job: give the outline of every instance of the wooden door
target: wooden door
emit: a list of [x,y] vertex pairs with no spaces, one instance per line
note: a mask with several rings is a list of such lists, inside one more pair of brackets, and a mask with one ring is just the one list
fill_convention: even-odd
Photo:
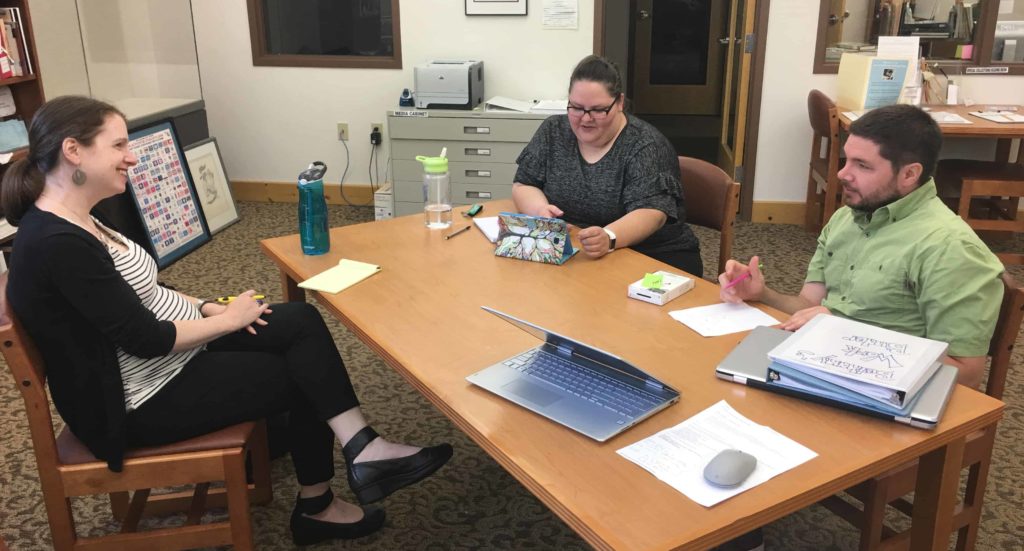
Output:
[[724,28],[725,2],[717,0],[637,0],[635,4],[634,25],[632,91],[635,112],[642,114],[718,115],[721,104],[722,62],[725,46],[720,42]]
[[725,83],[723,87],[722,112],[722,127],[719,152],[719,165],[736,181],[743,183],[744,177],[742,167],[746,134],[752,54],[754,50],[754,39],[761,38],[754,35],[756,0],[728,0],[729,6],[727,31],[729,41],[726,58]]

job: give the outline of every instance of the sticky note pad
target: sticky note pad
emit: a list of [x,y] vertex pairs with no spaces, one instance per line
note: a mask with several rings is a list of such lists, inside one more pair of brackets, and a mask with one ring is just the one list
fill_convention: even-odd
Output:
[[643,288],[654,289],[660,289],[663,282],[663,278],[662,274],[658,274],[646,273],[643,279],[642,284]]
[[347,259],[342,259],[339,264],[298,284],[301,288],[330,293],[337,293],[382,270],[379,266]]

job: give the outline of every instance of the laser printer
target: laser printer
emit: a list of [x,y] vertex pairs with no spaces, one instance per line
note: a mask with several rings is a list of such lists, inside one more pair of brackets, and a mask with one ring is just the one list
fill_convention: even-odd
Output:
[[415,107],[423,109],[437,108],[450,109],[472,109],[484,101],[483,61],[434,61],[414,67],[415,99]]

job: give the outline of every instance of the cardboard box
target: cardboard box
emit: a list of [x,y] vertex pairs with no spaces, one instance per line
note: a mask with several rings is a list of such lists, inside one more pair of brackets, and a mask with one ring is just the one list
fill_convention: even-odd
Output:
[[910,60],[895,58],[884,58],[862,53],[843,53],[839,67],[836,103],[841,109],[857,111],[896,104],[905,86],[910,85],[915,73]]
[[661,288],[655,289],[643,287],[643,278],[629,285],[628,290],[628,296],[632,298],[658,305],[663,305],[694,288],[695,281],[691,278],[663,271],[656,271],[655,275],[660,274],[662,278]]
[[392,187],[391,183],[384,183],[374,194],[375,220],[383,220],[393,218],[394,206]]

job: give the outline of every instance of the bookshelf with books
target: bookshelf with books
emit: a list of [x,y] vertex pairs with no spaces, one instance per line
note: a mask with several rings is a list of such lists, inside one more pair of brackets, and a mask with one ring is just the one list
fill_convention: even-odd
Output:
[[[13,113],[9,108],[0,115],[0,126],[8,121],[20,120],[27,126],[38,109],[45,101],[30,13],[28,0],[0,0],[0,44],[4,48],[0,55],[0,89],[5,87],[10,90],[13,103]],[[21,147],[14,150],[14,160],[28,153],[26,147]],[[0,174],[4,168],[0,166]]]

